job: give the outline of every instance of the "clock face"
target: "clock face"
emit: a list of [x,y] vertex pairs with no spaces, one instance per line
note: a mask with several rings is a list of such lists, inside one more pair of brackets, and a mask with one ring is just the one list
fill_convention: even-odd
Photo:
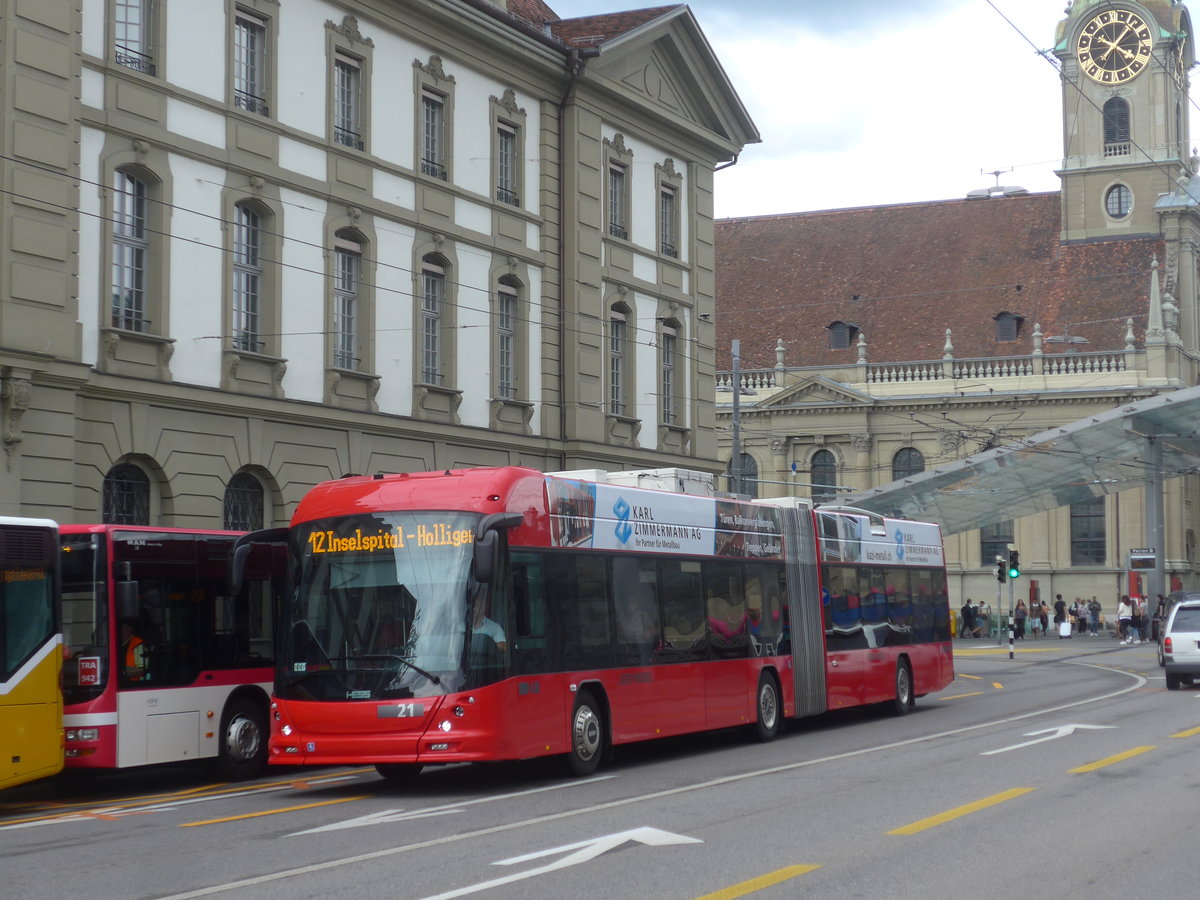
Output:
[[1139,74],[1149,62],[1153,45],[1151,28],[1142,17],[1130,11],[1121,9],[1109,9],[1095,14],[1084,25],[1077,42],[1077,53],[1080,67],[1085,74],[1095,81],[1106,84],[1115,84],[1127,81]]

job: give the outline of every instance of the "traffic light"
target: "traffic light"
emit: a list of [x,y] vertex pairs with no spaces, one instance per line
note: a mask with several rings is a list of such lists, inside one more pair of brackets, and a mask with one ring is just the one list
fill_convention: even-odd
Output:
[[1014,579],[1020,577],[1020,571],[1019,552],[1016,550],[1009,550],[1008,570],[1007,571],[1008,577]]
[[998,557],[996,564],[996,572],[997,580],[1002,583],[1006,581],[1008,570],[1003,559]]

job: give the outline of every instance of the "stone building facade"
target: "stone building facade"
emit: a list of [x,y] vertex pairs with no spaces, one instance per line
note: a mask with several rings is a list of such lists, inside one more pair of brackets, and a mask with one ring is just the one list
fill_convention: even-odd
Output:
[[716,466],[711,319],[714,305],[713,170],[759,136],[686,6],[561,21],[541,0],[0,0],[3,130],[0,261],[0,354],[4,463],[0,476],[0,512],[60,519],[242,528],[281,524],[309,485],[350,472],[396,472],[484,464],[525,464],[544,469]]

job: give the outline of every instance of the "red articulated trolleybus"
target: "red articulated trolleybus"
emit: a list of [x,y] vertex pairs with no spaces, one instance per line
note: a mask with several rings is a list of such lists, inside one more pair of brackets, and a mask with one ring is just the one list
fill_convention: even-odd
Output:
[[[745,502],[711,497],[711,477],[677,470],[543,474],[527,468],[507,467],[340,479],[317,486],[300,502],[289,529],[247,535],[246,542],[288,541],[291,597],[280,611],[270,745],[271,764],[373,764],[384,777],[403,779],[430,765],[564,754],[576,774],[591,774],[611,747],[630,742],[746,724],[764,742],[776,736],[783,718],[883,702],[902,715],[918,696],[944,688],[954,677],[942,543],[938,526],[843,509],[823,510],[795,500]],[[710,496],[640,488],[644,482],[691,482]]]

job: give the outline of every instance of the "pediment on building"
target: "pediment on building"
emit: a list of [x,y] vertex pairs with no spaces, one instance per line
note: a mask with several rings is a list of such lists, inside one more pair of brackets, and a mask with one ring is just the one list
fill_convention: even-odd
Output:
[[838,405],[857,406],[874,404],[874,400],[871,396],[848,387],[841,383],[819,375],[813,375],[775,393],[754,405],[755,409],[783,408],[809,405],[820,406]]
[[598,57],[588,60],[585,77],[613,82],[626,97],[639,97],[655,112],[690,124],[722,139],[722,143],[741,149],[746,144],[760,142],[759,134],[687,6],[679,6],[647,22],[602,42]]

